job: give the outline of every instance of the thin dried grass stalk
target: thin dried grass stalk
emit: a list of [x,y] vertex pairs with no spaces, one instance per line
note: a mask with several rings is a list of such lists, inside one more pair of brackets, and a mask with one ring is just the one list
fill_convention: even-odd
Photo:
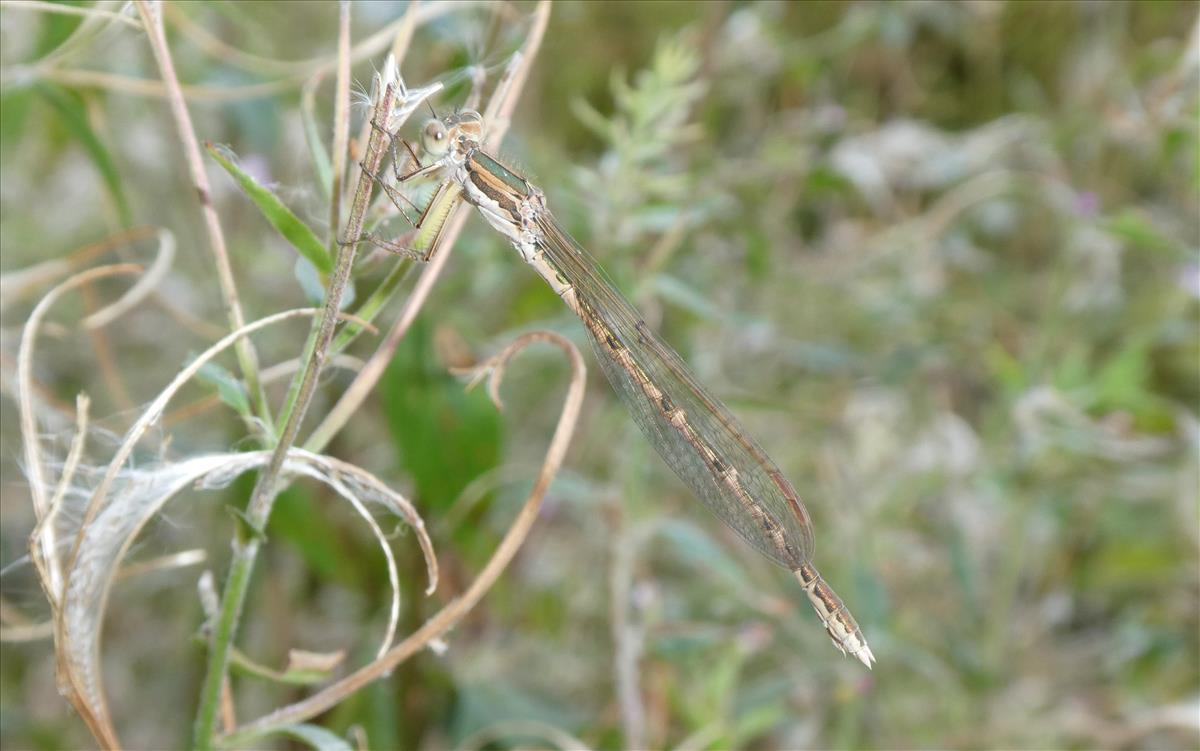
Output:
[[[199,204],[230,330],[237,330],[245,327],[245,319],[221,224],[212,201],[212,193],[195,131],[167,42],[160,5],[140,0],[136,0],[135,4],[146,29],[147,37],[168,93],[167,97],[182,147],[183,153]],[[273,433],[269,409],[264,391],[259,380],[257,355],[249,339],[239,337],[235,347],[238,363],[257,415],[267,423],[267,433]]]

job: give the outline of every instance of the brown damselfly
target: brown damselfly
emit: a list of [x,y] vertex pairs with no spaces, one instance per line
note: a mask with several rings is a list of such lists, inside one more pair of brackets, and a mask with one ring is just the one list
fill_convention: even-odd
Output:
[[[796,575],[836,647],[871,666],[875,658],[850,611],[811,562],[814,546],[811,520],[799,496],[780,470],[725,406],[698,382],[679,356],[652,331],[585,250],[561,226],[548,209],[541,189],[482,149],[483,118],[471,109],[428,121],[422,133],[422,146],[434,161],[398,178],[400,182],[439,174],[443,178],[418,222],[414,241],[404,246],[372,238],[373,242],[395,252],[427,260],[436,252],[440,233],[452,208],[464,199],[477,208],[486,221],[509,240],[524,261],[534,268],[584,323],[604,373],[645,436],[667,464],[711,510],[749,544]],[[398,205],[406,201],[393,186],[380,182]]]

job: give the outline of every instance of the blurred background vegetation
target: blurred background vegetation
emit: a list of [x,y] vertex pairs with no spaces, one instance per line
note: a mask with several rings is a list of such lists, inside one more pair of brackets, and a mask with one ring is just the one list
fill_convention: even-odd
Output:
[[[569,744],[563,732],[595,748],[764,748],[1048,747],[1195,748],[1200,742],[1200,423],[1200,180],[1197,129],[1200,52],[1195,2],[558,3],[502,153],[544,189],[552,208],[663,335],[747,424],[796,485],[816,521],[818,565],[855,612],[879,660],[873,673],[833,650],[792,577],[759,557],[712,518],[650,451],[594,366],[578,433],[529,540],[485,600],[449,635],[445,654],[422,653],[320,719],[334,732],[365,734],[371,748],[523,748]],[[196,203],[165,102],[130,81],[159,79],[142,32],[119,24],[72,38],[80,18],[0,5],[2,264],[5,277],[139,223],[169,227],[180,240],[176,264],[160,287],[174,311],[150,303],[103,332],[83,333],[72,323],[122,289],[105,283],[58,305],[35,366],[48,445],[64,447],[76,392],[93,397],[95,463],[180,367],[219,336],[224,317]],[[503,414],[447,370],[490,354],[522,330],[552,328],[583,344],[583,328],[497,234],[473,216],[445,274],[375,395],[325,451],[370,470],[411,498],[428,524],[444,571],[439,592],[423,598],[424,570],[411,533],[392,540],[402,564],[402,633],[410,632],[473,580],[529,489],[558,412],[567,369],[551,351],[524,355],[509,372]],[[330,216],[306,135],[302,84],[281,62],[331,58],[336,47],[336,3],[218,2],[167,6],[170,41],[201,138],[229,145],[246,167],[322,234]],[[204,667],[196,578],[206,568],[223,580],[233,523],[224,506],[244,507],[252,476],[222,491],[186,492],[138,538],[131,561],[203,547],[204,564],[122,580],[106,617],[103,665],[118,729],[131,749],[186,746]],[[388,613],[384,558],[359,518],[319,485],[295,483],[277,502],[238,645],[257,662],[282,667],[289,649],[348,650],[351,666],[369,660]],[[25,553],[32,522],[11,385],[21,325],[44,290],[6,285],[3,305],[0,557],[5,628],[35,624],[49,615]],[[411,84],[442,80],[441,111],[462,103],[475,65],[494,78],[529,28],[529,5],[460,4],[417,30],[402,72]],[[248,320],[309,303],[294,251],[214,162],[209,170]],[[4,748],[77,748],[94,744],[55,690],[52,642],[45,638],[2,643],[0,743]],[[235,410],[211,404],[167,419],[140,464],[255,445]],[[310,690],[237,676],[238,717],[253,718]],[[303,322],[255,338],[265,366],[300,356]],[[354,3],[353,40],[361,40],[402,15],[404,3]],[[175,406],[240,388],[231,356]],[[360,300],[398,261],[369,255],[354,277]],[[333,83],[327,75],[315,90],[316,134],[329,144]],[[324,377],[312,413],[322,414],[353,376],[335,368]],[[148,263],[153,247],[143,241],[117,254]],[[362,88],[383,55],[354,66]],[[404,287],[379,320],[389,325],[408,290]],[[376,344],[363,335],[349,354],[366,358]],[[280,80],[267,95],[245,96],[247,86]],[[278,406],[286,381],[268,389]]]

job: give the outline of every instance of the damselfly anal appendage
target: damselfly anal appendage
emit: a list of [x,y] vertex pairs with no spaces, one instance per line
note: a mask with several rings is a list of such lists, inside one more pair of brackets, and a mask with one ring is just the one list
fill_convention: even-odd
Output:
[[813,527],[802,501],[774,463],[726,407],[697,381],[680,357],[651,331],[586,251],[567,234],[548,209],[542,192],[524,177],[481,149],[484,124],[479,114],[469,110],[426,123],[421,143],[434,160],[404,178],[441,174],[444,180],[423,214],[416,238],[427,258],[435,252],[441,229],[455,204],[464,199],[477,208],[488,224],[507,238],[523,259],[556,291],[584,323],[597,358],[611,385],[654,449],[705,505],[749,544],[795,574],[835,646],[871,667],[875,658],[847,607],[812,564]]

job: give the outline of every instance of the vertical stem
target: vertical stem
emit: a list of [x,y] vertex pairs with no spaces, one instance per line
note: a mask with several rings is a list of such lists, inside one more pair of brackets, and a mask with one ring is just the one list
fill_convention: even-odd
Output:
[[[252,529],[250,534],[235,536],[230,571],[211,641],[208,664],[194,731],[194,748],[205,750],[213,748],[222,684],[228,668],[229,656],[261,540],[257,532],[264,527],[278,491],[278,477],[288,451],[292,448],[311,399],[333,335],[343,293],[349,280],[357,248],[357,242],[341,248],[320,319],[311,356],[307,359],[293,408],[290,412],[268,464],[259,474],[247,508],[246,517]],[[365,159],[370,168],[360,175],[347,229],[347,237],[356,239],[361,235],[366,211],[373,187],[371,175],[377,172],[385,150],[381,131],[373,128]],[[371,116],[379,123],[386,122],[392,107],[394,89],[389,83],[383,90]]]
[[[191,178],[199,199],[210,248],[213,256],[226,313],[231,330],[238,330],[246,326],[219,219],[211,200],[212,192],[207,177],[194,129],[166,41],[159,4],[138,0],[136,4],[167,92],[167,96],[180,138]],[[256,413],[266,426],[269,435],[274,433],[273,421],[260,378],[256,353],[249,338],[242,338],[235,345],[235,352]]]

